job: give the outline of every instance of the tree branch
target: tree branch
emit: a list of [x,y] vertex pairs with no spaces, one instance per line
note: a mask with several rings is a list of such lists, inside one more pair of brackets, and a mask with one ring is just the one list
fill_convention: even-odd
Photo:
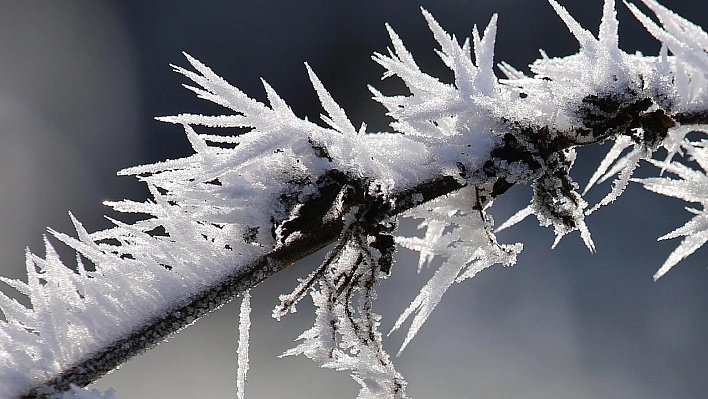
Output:
[[[302,233],[290,238],[270,252],[241,267],[222,281],[164,312],[165,316],[152,319],[142,327],[52,379],[35,387],[20,399],[46,399],[51,395],[68,390],[71,384],[86,386],[132,358],[155,346],[208,313],[217,309],[230,301],[246,290],[255,286],[285,268],[336,241],[343,229],[343,221],[339,218],[325,218],[331,203],[321,204],[322,197],[329,197],[328,203],[333,201],[333,196],[322,194],[339,192],[346,186],[356,186],[365,191],[366,186],[363,181],[340,175],[337,180],[329,179],[319,189],[320,195],[301,205],[306,208],[309,203],[314,203],[315,213],[309,213],[301,226],[291,220],[288,229]],[[533,151],[527,146],[514,144],[521,138],[534,141],[534,147],[556,153],[575,147],[596,144],[609,138],[606,132],[611,131],[622,134],[628,134],[629,130],[618,129],[618,116],[614,114],[600,122],[594,121],[592,128],[593,134],[584,129],[571,134],[576,137],[589,134],[592,138],[583,140],[569,139],[567,133],[550,135],[547,128],[529,129],[519,129],[498,145],[491,153],[496,157],[511,161],[530,158]],[[462,180],[449,176],[441,176],[394,195],[385,201],[371,197],[358,198],[356,205],[367,208],[366,214],[375,222],[392,217],[423,203],[458,190],[466,185]],[[708,112],[678,114],[663,121],[662,135],[674,121],[687,125],[708,123]],[[492,198],[501,194],[516,183],[497,183],[505,181],[498,173],[487,168],[486,179],[479,186],[492,182],[496,188],[489,193]],[[639,123],[631,118],[639,112],[625,113],[624,125],[629,126]]]
[[[311,133],[320,131],[313,125],[306,128],[269,86],[265,85],[271,107],[252,101],[196,60],[187,57],[200,74],[176,68],[204,89],[189,87],[202,97],[237,110],[237,115],[218,117],[187,115],[161,119],[184,125],[195,149],[205,156],[214,155],[190,125],[271,128],[273,119],[300,127],[300,135],[309,139],[311,155],[323,162],[314,168],[320,176],[305,176],[303,183],[288,179],[289,191],[276,187],[284,212],[271,225],[275,246],[271,251],[232,269],[236,271],[197,293],[178,302],[166,303],[162,314],[67,369],[59,375],[32,388],[20,399],[45,399],[68,390],[72,383],[84,387],[134,356],[147,350],[281,270],[340,239],[347,229],[343,216],[355,214],[359,226],[376,225],[412,208],[470,185],[475,186],[476,200],[469,208],[479,210],[482,221],[485,204],[505,192],[515,184],[532,182],[534,190],[533,210],[543,225],[554,225],[558,238],[571,231],[579,230],[588,247],[593,248],[584,220],[586,204],[575,190],[578,186],[568,175],[575,157],[567,150],[625,136],[635,145],[633,164],[622,180],[626,184],[637,160],[659,147],[671,128],[677,125],[708,125],[708,111],[671,113],[671,105],[665,94],[644,90],[643,75],[638,76],[643,84],[613,87],[610,92],[588,95],[577,104],[567,104],[565,117],[572,120],[565,131],[552,128],[556,116],[522,123],[514,119],[491,116],[482,130],[489,143],[468,166],[457,161],[457,169],[416,184],[397,192],[382,194],[372,189],[372,178],[335,169],[326,144],[315,142]],[[465,123],[478,123],[479,115],[492,115],[493,108],[477,107],[479,103],[495,100],[492,69],[493,38],[496,27],[494,18],[481,39],[475,29],[475,54],[477,65],[472,64],[468,48],[461,47],[424,11],[430,26],[443,48],[446,62],[455,74],[457,88],[453,89],[421,73],[397,36],[390,30],[395,50],[388,57],[378,54],[373,58],[386,68],[389,75],[399,75],[417,93],[413,102],[407,97],[385,97],[376,92],[374,97],[389,108],[389,114],[396,119],[401,132],[410,130],[414,126],[432,130],[417,144],[425,145],[425,140],[440,142],[459,132],[438,129],[448,128],[448,113],[469,113],[461,126],[467,130]],[[607,1],[599,40],[580,28],[564,9],[554,6],[581,44],[581,59],[608,67],[585,77],[594,84],[610,80],[595,79],[603,73],[615,73],[617,48],[614,3]],[[540,87],[538,101],[561,98],[570,91],[553,74],[563,78],[568,71],[556,70],[557,61],[544,60],[532,84],[518,72],[509,69],[507,75],[516,76],[518,92],[505,91],[504,105],[518,93],[519,100],[529,97],[523,84],[533,91],[535,83]],[[356,137],[357,133],[345,115],[308,68],[319,97],[328,114],[325,120],[334,130],[321,136],[338,135]],[[674,40],[651,22],[642,20],[652,34],[658,35],[671,46]],[[256,234],[267,234],[249,226],[244,239],[247,244],[256,244]],[[316,192],[298,201],[297,190],[306,184]],[[254,140],[242,146],[279,152]],[[443,109],[420,109],[419,102],[433,101]],[[80,231],[84,241],[96,242],[84,231]],[[471,135],[457,135],[460,140],[475,140]],[[279,124],[270,139],[281,133]],[[208,183],[221,186],[218,177]],[[514,103],[522,109],[525,104],[520,100]],[[147,168],[145,173],[164,170]],[[519,120],[530,120],[517,113]],[[677,34],[684,37],[683,26]],[[16,323],[31,332],[35,330]],[[445,169],[454,168],[452,161]]]
[[[236,272],[217,284],[206,289],[184,302],[164,311],[165,316],[153,319],[127,336],[65,371],[54,379],[40,384],[20,399],[48,399],[51,395],[69,390],[71,384],[85,386],[93,382],[135,356],[145,352],[194,322],[208,313],[221,307],[248,289],[254,287],[271,276],[337,240],[343,228],[343,221],[337,217],[323,223],[324,213],[320,213],[319,218],[320,223],[311,224],[306,234],[300,234],[267,254],[256,259],[251,263],[238,268]],[[464,186],[453,178],[446,176],[419,185],[395,196],[384,213],[388,216],[399,214],[419,204],[460,189]],[[343,187],[342,183],[336,182],[322,188],[320,192]],[[373,209],[371,201],[360,205]],[[372,217],[380,217],[378,212],[371,212]],[[354,180],[349,184],[357,184]]]

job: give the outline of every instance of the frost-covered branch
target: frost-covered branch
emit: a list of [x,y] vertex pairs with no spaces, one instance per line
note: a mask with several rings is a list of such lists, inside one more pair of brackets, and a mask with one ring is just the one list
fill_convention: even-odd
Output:
[[[302,234],[292,238],[285,244],[252,260],[250,264],[236,265],[234,274],[223,276],[213,284],[183,299],[181,305],[175,301],[158,315],[144,322],[142,326],[119,338],[112,341],[101,350],[93,353],[86,357],[76,366],[66,368],[54,378],[45,382],[34,388],[21,398],[44,398],[51,394],[69,389],[71,384],[85,386],[137,355],[151,348],[208,313],[215,310],[240,294],[288,266],[336,241],[343,229],[343,221],[339,218],[331,218],[319,223],[309,223],[308,228],[302,228]],[[409,209],[419,201],[423,201],[446,194],[460,188],[460,184],[451,179],[442,179],[421,184],[419,188],[421,192],[403,192],[395,203],[401,203],[398,213]],[[311,205],[322,209],[322,204],[318,201],[311,201]],[[323,192],[337,189],[333,187],[324,187]],[[366,208],[368,203],[363,203],[359,205]],[[64,266],[68,273],[74,273]],[[338,182],[331,185],[339,186]]]
[[[429,265],[435,256],[444,262],[393,327],[395,331],[410,317],[414,318],[402,349],[409,344],[449,287],[495,264],[513,265],[523,245],[498,243],[489,210],[495,199],[516,184],[531,184],[534,193],[528,205],[500,227],[504,229],[533,214],[542,226],[553,226],[557,244],[562,237],[577,230],[590,251],[596,250],[584,218],[615,199],[623,192],[640,160],[664,147],[670,155],[654,164],[681,179],[657,178],[640,180],[648,189],[704,205],[687,225],[661,238],[687,237],[657,274],[656,278],[707,241],[705,174],[673,160],[675,155],[686,155],[707,170],[706,141],[688,139],[687,133],[708,126],[708,33],[651,0],[642,0],[661,20],[661,27],[629,3],[631,11],[664,46],[657,57],[626,53],[619,48],[614,0],[605,0],[598,38],[580,26],[560,4],[548,0],[581,45],[578,54],[552,59],[545,54],[530,66],[531,77],[502,62],[499,66],[507,79],[499,79],[492,70],[497,17],[462,43],[447,33],[427,11],[422,12],[440,48],[437,53],[454,74],[453,85],[422,72],[392,27],[387,26],[393,44],[387,54],[375,53],[373,59],[385,69],[384,77],[400,77],[411,94],[388,97],[372,87],[373,98],[385,106],[393,120],[391,133],[367,132],[365,124],[356,129],[309,66],[306,70],[325,111],[323,126],[298,117],[264,80],[268,104],[257,102],[188,55],[191,68],[174,67],[195,85],[186,87],[200,97],[229,109],[231,114],[214,116],[186,114],[158,119],[183,126],[194,152],[191,157],[123,170],[146,183],[153,197],[143,202],[126,200],[107,204],[118,211],[146,216],[133,224],[111,219],[115,227],[89,234],[75,218],[76,237],[49,230],[52,236],[77,251],[76,272],[65,265],[47,239],[45,257],[27,253],[28,282],[2,279],[32,300],[30,309],[0,294],[0,305],[7,319],[0,328],[0,397],[49,398],[89,383],[298,260],[333,243],[322,265],[304,278],[273,312],[276,319],[288,314],[309,294],[317,308],[314,326],[300,336],[301,343],[284,355],[305,355],[325,367],[348,372],[361,386],[360,398],[404,398],[406,383],[385,351],[378,328],[381,318],[373,310],[377,284],[392,273],[396,243],[420,252],[419,267]],[[595,206],[589,207],[570,174],[577,148],[613,140],[614,144],[585,189],[617,175],[610,193]],[[394,236],[399,217],[422,219],[423,238]]]

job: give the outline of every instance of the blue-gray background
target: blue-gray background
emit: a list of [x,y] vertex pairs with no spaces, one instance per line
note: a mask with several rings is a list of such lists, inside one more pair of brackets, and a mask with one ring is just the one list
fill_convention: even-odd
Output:
[[[116,169],[190,154],[182,129],[153,121],[151,117],[185,112],[218,113],[222,110],[197,99],[179,85],[186,80],[170,71],[168,64],[186,65],[180,51],[186,51],[212,67],[216,72],[257,99],[265,99],[259,77],[265,78],[299,115],[317,121],[320,109],[302,63],[307,60],[356,125],[365,120],[372,130],[387,130],[383,108],[369,99],[368,82],[390,94],[403,90],[396,80],[380,82],[381,68],[369,59],[372,51],[384,52],[389,41],[383,23],[392,24],[425,71],[449,80],[450,75],[433,52],[434,42],[418,9],[422,5],[434,14],[444,28],[462,38],[469,35],[474,24],[485,26],[494,11],[499,13],[496,60],[504,60],[521,69],[538,57],[539,47],[556,57],[576,52],[577,43],[544,0],[414,1],[65,1],[4,1],[0,1],[0,240],[0,267],[4,276],[23,278],[24,246],[43,254],[41,238],[46,226],[70,232],[69,209],[91,230],[108,227],[100,201],[146,197],[145,189],[131,179],[114,177]],[[417,398],[708,398],[708,343],[708,274],[705,248],[695,254],[655,284],[650,277],[679,241],[655,243],[656,238],[684,223],[690,216],[680,203],[631,187],[618,202],[594,214],[588,221],[599,252],[590,255],[575,234],[550,251],[552,232],[530,219],[499,236],[501,242],[524,241],[525,249],[514,268],[495,267],[452,289],[396,364],[409,381],[409,394]],[[238,302],[234,302],[96,383],[99,388],[115,387],[121,399],[235,397]],[[358,387],[347,375],[317,368],[305,358],[276,359],[313,320],[312,306],[302,304],[298,313],[276,323],[269,315],[280,293],[288,292],[317,262],[309,259],[274,277],[253,291],[251,366],[247,395],[251,398],[354,398]],[[378,308],[386,331],[433,272],[415,273],[415,255],[402,250],[392,278],[380,285]],[[625,50],[656,54],[659,47],[620,3],[620,44]],[[584,26],[596,33],[601,11],[601,1],[562,1]],[[494,204],[498,223],[527,203],[530,189],[519,186]],[[708,9],[697,0],[666,0],[666,5],[699,24],[708,27]],[[583,185],[606,150],[607,146],[581,151],[575,177]],[[385,343],[390,353],[395,353],[405,333],[394,334]],[[590,195],[592,203],[609,189],[606,184]],[[651,166],[643,165],[639,174],[655,173]]]

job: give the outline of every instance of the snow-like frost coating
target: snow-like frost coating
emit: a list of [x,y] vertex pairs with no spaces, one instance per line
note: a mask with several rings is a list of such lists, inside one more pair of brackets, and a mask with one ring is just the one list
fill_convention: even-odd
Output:
[[238,359],[237,382],[237,399],[245,399],[245,388],[249,365],[249,340],[251,323],[250,318],[251,307],[250,302],[250,290],[247,290],[243,295],[242,302],[240,307],[239,326],[239,337],[237,353]]
[[[442,256],[445,260],[433,277],[421,290],[416,298],[397,320],[391,332],[398,330],[411,315],[415,314],[411,326],[399,352],[404,350],[440,301],[443,295],[452,284],[473,277],[482,270],[495,264],[510,266],[516,263],[516,257],[523,248],[523,244],[507,245],[498,244],[491,232],[492,222],[490,217],[469,208],[469,204],[474,202],[474,187],[467,187],[445,198],[440,198],[412,210],[407,216],[414,218],[421,218],[425,220],[419,227],[427,229],[423,239],[412,237],[398,237],[397,242],[404,247],[420,252],[419,270],[423,265],[428,265],[434,256]],[[444,232],[448,227],[454,227],[448,232]]]
[[[640,160],[662,147],[669,151],[666,159],[652,162],[679,179],[665,177],[639,180],[649,190],[703,205],[691,222],[661,238],[686,237],[657,273],[656,279],[708,241],[708,217],[706,213],[708,154],[706,141],[689,138],[691,130],[705,130],[708,95],[708,33],[652,0],[642,0],[662,22],[659,26],[630,3],[628,8],[663,46],[657,57],[629,54],[619,49],[615,0],[605,0],[598,38],[584,28],[557,2],[548,0],[580,44],[578,54],[554,59],[544,54],[530,66],[531,77],[502,62],[498,66],[507,79],[498,79],[493,70],[497,15],[493,16],[481,34],[475,25],[471,39],[461,41],[446,32],[427,10],[421,11],[440,49],[436,52],[455,77],[451,85],[423,72],[394,30],[386,25],[393,45],[386,54],[376,52],[372,59],[385,69],[384,78],[400,77],[408,88],[409,95],[386,96],[371,86],[371,92],[394,120],[391,133],[372,133],[354,126],[309,65],[304,66],[324,109],[323,126],[298,117],[264,80],[268,105],[252,99],[187,54],[192,69],[173,67],[193,83],[185,86],[199,97],[223,106],[232,113],[214,116],[185,114],[157,119],[182,126],[194,152],[193,156],[125,169],[119,174],[133,175],[146,184],[152,197],[144,202],[125,200],[106,204],[119,212],[142,214],[145,218],[131,224],[109,218],[115,227],[89,234],[74,216],[75,237],[50,230],[51,236],[76,250],[75,271],[65,265],[47,238],[44,258],[27,251],[27,281],[1,279],[32,301],[29,308],[0,293],[0,305],[7,321],[0,322],[0,398],[15,398],[60,376],[125,337],[186,304],[254,260],[304,237],[309,232],[287,230],[308,212],[307,202],[327,197],[319,191],[336,186],[321,222],[341,221],[342,233],[322,266],[281,299],[276,318],[293,311],[298,301],[309,294],[316,306],[315,324],[286,355],[306,355],[325,367],[349,372],[361,386],[360,398],[404,398],[406,383],[384,350],[378,329],[381,317],[372,311],[376,283],[391,274],[397,195],[419,205],[404,216],[423,219],[424,239],[397,237],[398,244],[420,252],[419,268],[442,256],[442,265],[396,322],[395,331],[412,315],[413,320],[401,350],[407,346],[450,286],[494,264],[513,265],[522,246],[497,244],[488,210],[494,199],[514,184],[531,183],[534,193],[529,205],[499,227],[504,229],[533,214],[542,226],[552,226],[558,239],[576,230],[591,251],[595,249],[584,217],[620,196]],[[616,140],[584,191],[618,174],[610,193],[590,210],[569,173],[576,158],[574,146]],[[245,293],[240,326],[238,394],[242,398],[247,366],[248,298]],[[428,183],[453,181],[456,188],[433,198],[415,190]],[[114,396],[72,388],[64,393],[59,397],[108,398]],[[696,171],[674,159],[685,154],[704,170]],[[212,128],[235,128],[242,133],[233,136],[214,134]],[[379,206],[371,217],[369,204],[352,202],[352,198],[365,198]]]
[[[678,178],[661,177],[637,179],[647,189],[662,195],[678,198],[686,201],[700,204],[703,209],[685,208],[695,216],[683,226],[659,238],[660,240],[685,237],[679,245],[669,256],[663,265],[654,275],[655,280],[661,277],[680,261],[690,255],[705,244],[708,240],[708,140],[704,139],[699,141],[683,141],[682,146],[687,155],[699,165],[702,171],[693,169],[676,161],[652,161],[655,165],[668,172],[677,176]],[[708,133],[708,129],[705,127],[701,129],[704,133]]]

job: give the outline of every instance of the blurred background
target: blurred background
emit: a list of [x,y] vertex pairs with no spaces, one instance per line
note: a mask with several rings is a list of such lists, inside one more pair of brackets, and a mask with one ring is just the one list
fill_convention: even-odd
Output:
[[[383,70],[369,58],[374,51],[384,52],[390,43],[383,23],[391,23],[423,69],[449,82],[452,77],[432,50],[437,47],[418,8],[429,9],[444,28],[461,38],[469,36],[474,24],[485,27],[493,13],[500,13],[495,57],[525,71],[543,47],[552,57],[576,53],[577,43],[544,0],[291,1],[279,0],[255,1],[14,1],[0,0],[0,275],[24,279],[24,247],[43,255],[42,236],[47,226],[71,233],[67,210],[73,212],[90,231],[108,227],[102,200],[144,199],[147,191],[131,177],[115,177],[117,169],[191,154],[181,128],[153,121],[152,117],[186,112],[212,114],[225,112],[180,87],[186,79],[172,72],[168,64],[186,65],[182,50],[198,58],[231,83],[258,100],[266,99],[259,78],[264,77],[301,117],[317,120],[321,111],[302,62],[308,62],[357,127],[364,120],[372,131],[389,130],[383,107],[370,100],[369,82],[387,94],[404,93],[403,85],[394,79],[379,81]],[[651,194],[634,185],[615,203],[588,218],[598,252],[590,255],[577,235],[568,236],[552,251],[553,234],[531,218],[498,236],[501,242],[524,242],[525,248],[516,267],[492,267],[474,279],[452,287],[406,351],[394,362],[409,382],[408,394],[416,398],[644,398],[708,398],[708,343],[708,251],[704,247],[654,284],[651,276],[680,241],[655,242],[656,238],[682,225],[691,215],[682,208],[687,204]],[[116,388],[119,399],[236,397],[238,301],[233,302],[97,382],[95,388]],[[251,365],[246,393],[248,398],[354,398],[359,387],[345,374],[319,369],[306,358],[277,359],[314,320],[312,305],[305,303],[279,323],[269,317],[279,294],[289,292],[319,261],[315,257],[289,268],[253,290]],[[401,249],[393,276],[381,284],[376,311],[383,315],[382,330],[386,332],[434,271],[415,272],[417,256]],[[660,47],[620,3],[620,45],[624,50],[656,54]],[[601,13],[601,0],[566,0],[562,2],[585,27],[596,33]],[[492,212],[499,223],[529,202],[530,188],[518,186],[498,200]],[[609,147],[582,149],[573,175],[583,186]],[[664,5],[708,28],[708,9],[696,0],[664,0]],[[394,333],[384,342],[389,353],[396,353],[406,332]],[[610,189],[607,183],[588,196],[592,205]],[[656,174],[652,166],[643,164],[638,175]],[[413,223],[401,227],[411,233]]]

